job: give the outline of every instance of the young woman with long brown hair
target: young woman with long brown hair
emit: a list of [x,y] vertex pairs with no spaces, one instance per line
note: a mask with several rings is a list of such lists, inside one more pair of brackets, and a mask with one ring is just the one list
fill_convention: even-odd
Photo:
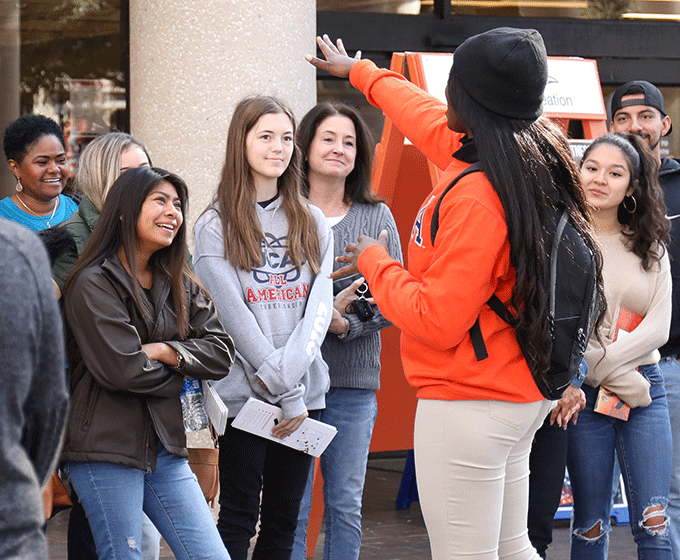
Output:
[[[581,176],[597,238],[603,253],[604,286],[608,305],[600,333],[603,345],[592,337],[585,355],[589,368],[583,386],[586,396],[586,408],[580,412],[578,424],[569,426],[567,463],[574,497],[574,511],[571,558],[575,560],[600,560],[607,559],[612,495],[612,473],[617,457],[625,481],[631,529],[638,548],[638,558],[665,560],[673,558],[667,527],[669,522],[665,511],[670,487],[672,454],[671,431],[664,381],[658,363],[660,356],[658,348],[667,342],[671,317],[671,276],[669,256],[665,246],[669,239],[669,222],[665,215],[663,193],[658,182],[658,165],[643,141],[636,135],[607,134],[595,140],[584,153],[581,164]],[[612,391],[630,408],[627,421],[595,411],[601,386]],[[640,324],[617,329],[623,324],[621,317],[628,313],[636,314]]]
[[229,128],[224,165],[214,201],[195,224],[195,271],[214,297],[221,319],[236,342],[237,357],[230,376],[214,385],[228,407],[230,419],[226,432],[220,439],[220,508],[218,528],[233,560],[245,560],[259,518],[259,533],[253,559],[286,559],[290,556],[300,503],[312,457],[284,445],[234,428],[232,420],[251,396],[281,406],[283,418],[271,434],[282,438],[294,432],[308,415],[314,416],[324,405],[324,397],[329,385],[328,369],[319,352],[332,315],[332,283],[328,276],[332,269],[333,237],[321,211],[308,205],[300,192],[299,151],[295,144],[295,123],[292,113],[279,101],[268,96],[244,98],[236,107]]
[[212,516],[188,461],[179,392],[185,376],[216,380],[227,375],[234,358],[234,344],[218,319],[215,307],[186,264],[186,230],[187,186],[181,178],[161,169],[141,167],[124,172],[112,185],[90,239],[65,284],[64,298],[70,371],[71,405],[62,455],[63,467],[85,510],[93,534],[99,559],[141,559],[142,512],[146,513],[179,559],[230,559],[215,528]]

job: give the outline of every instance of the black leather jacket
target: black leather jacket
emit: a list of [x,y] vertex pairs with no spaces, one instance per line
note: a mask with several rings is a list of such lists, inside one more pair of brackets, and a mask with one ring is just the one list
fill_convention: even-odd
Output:
[[[133,295],[133,282],[115,255],[100,265],[93,265],[82,272],[64,299],[70,370],[71,405],[62,455],[62,460],[113,462],[153,472],[156,466],[158,439],[170,453],[187,457],[186,442],[179,396],[184,375],[207,379],[220,379],[227,375],[234,359],[234,343],[221,324],[212,301],[193,282],[187,281],[187,289],[190,293],[190,333],[187,339],[180,341],[168,278],[155,274],[152,289],[139,294],[149,313],[143,313]],[[185,363],[181,372],[158,361],[149,359],[140,346],[149,342],[166,342],[182,355]]]

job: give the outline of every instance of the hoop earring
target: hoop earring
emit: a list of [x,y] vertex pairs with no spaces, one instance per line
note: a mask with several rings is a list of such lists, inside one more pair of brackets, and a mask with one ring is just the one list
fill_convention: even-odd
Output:
[[20,181],[20,179],[21,178],[17,177],[17,182],[15,186],[15,190],[18,192],[20,192],[23,190],[23,186]]
[[[623,208],[630,214],[634,214],[636,210],[637,206],[637,204],[635,198],[631,195],[624,197],[624,198],[622,202]],[[630,206],[626,204],[627,200],[632,200],[633,206],[632,210],[627,206]]]

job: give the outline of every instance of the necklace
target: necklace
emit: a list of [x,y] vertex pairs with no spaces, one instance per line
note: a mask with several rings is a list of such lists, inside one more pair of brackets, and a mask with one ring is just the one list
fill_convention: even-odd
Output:
[[[348,212],[349,207],[342,198],[339,203],[335,205],[332,209],[323,213],[328,217],[337,217],[342,216]],[[347,210],[344,209],[347,208]]]
[[47,228],[51,228],[51,220],[55,217],[56,210],[59,204],[59,198],[56,199],[54,205],[52,212],[49,218],[46,219],[41,215],[35,212],[27,205],[25,203],[20,197],[18,193],[15,193],[17,198],[24,208],[30,213],[35,216],[39,218],[47,224]]

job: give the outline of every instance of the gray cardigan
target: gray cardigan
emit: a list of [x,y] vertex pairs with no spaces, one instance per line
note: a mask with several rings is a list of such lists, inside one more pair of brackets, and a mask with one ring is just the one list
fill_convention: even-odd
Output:
[[[368,389],[376,390],[380,388],[380,363],[381,341],[379,330],[391,325],[374,305],[376,313],[370,320],[363,322],[354,314],[346,314],[350,322],[350,329],[348,337],[342,341],[336,334],[328,333],[322,346],[322,355],[328,366],[332,387]],[[341,221],[332,227],[334,238],[335,256],[344,255],[344,249],[348,244],[356,241],[361,234],[377,239],[382,230],[388,230],[388,251],[392,257],[402,262],[402,252],[397,228],[393,217],[388,207],[382,203],[375,205],[353,203],[349,211]],[[334,282],[333,292],[336,294],[350,284],[357,276],[340,278]],[[335,262],[334,269],[340,268],[344,264]]]

